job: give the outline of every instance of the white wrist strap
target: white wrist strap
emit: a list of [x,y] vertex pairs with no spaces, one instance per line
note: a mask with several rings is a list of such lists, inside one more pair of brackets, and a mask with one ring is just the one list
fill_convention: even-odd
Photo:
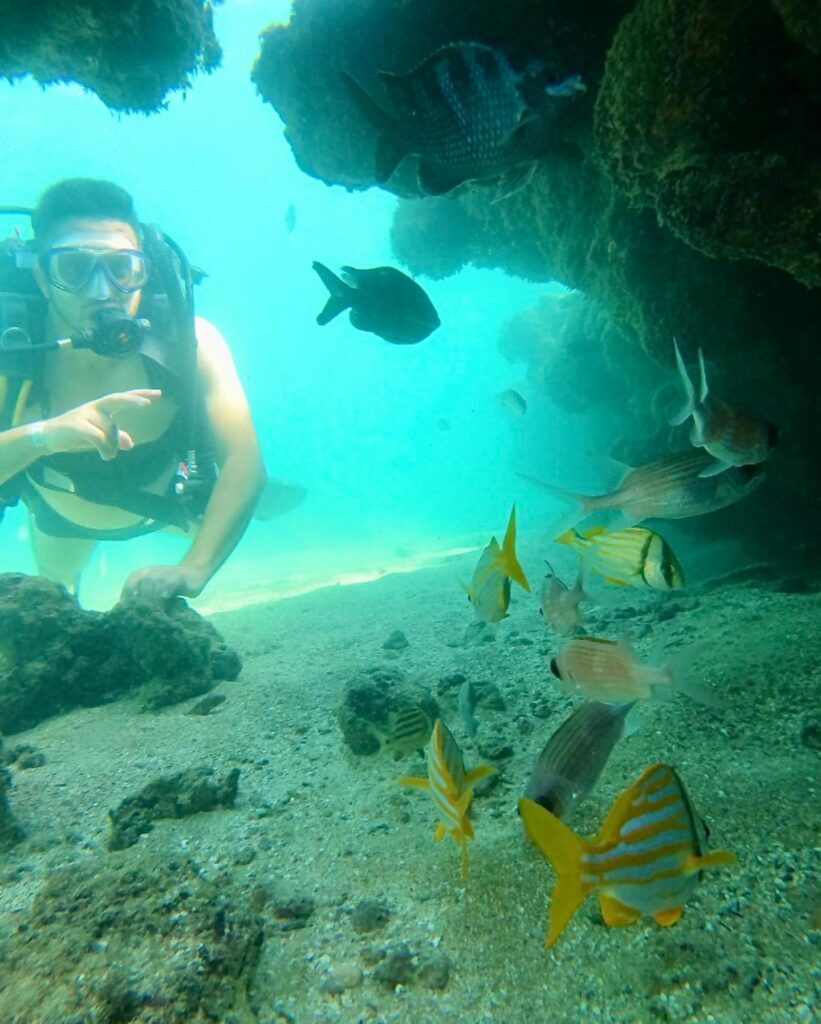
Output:
[[29,425],[29,433],[34,449],[47,449],[44,433],[44,421],[38,421]]

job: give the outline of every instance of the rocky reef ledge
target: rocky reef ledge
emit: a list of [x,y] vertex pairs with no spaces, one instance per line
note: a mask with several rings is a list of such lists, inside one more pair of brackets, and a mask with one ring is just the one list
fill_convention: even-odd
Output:
[[127,0],[105,4],[89,0],[0,0],[0,76],[12,81],[30,75],[43,85],[73,81],[92,91],[112,110],[150,113],[163,107],[170,92],[187,89],[197,72],[210,72],[219,65],[222,53],[212,28],[212,5],[204,0]]

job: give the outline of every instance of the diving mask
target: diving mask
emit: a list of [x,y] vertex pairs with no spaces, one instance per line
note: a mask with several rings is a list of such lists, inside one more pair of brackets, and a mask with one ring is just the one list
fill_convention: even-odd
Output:
[[74,294],[85,288],[98,268],[102,268],[107,280],[122,293],[133,293],[144,287],[148,279],[148,259],[143,251],[128,249],[98,249],[82,247],[53,247],[40,255],[39,264],[48,282],[55,288]]

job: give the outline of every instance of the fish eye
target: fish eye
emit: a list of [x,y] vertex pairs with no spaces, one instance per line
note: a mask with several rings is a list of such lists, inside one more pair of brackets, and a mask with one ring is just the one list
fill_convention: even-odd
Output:
[[769,423],[767,425],[767,441],[770,448],[776,448],[780,442],[780,432],[778,428],[775,424]]
[[553,675],[561,679],[561,673],[559,668],[557,659],[555,657],[551,659],[550,666],[550,670]]

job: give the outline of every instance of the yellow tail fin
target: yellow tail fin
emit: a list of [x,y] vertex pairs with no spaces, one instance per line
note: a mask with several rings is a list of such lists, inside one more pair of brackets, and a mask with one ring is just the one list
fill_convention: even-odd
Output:
[[517,583],[527,591],[532,591],[524,570],[518,560],[516,552],[516,537],[517,529],[515,504],[511,510],[508,524],[498,562],[502,570],[509,578]]
[[555,816],[533,801],[523,798],[519,803],[520,812],[527,832],[552,865],[558,877],[552,894],[551,905],[550,925],[545,944],[548,949],[555,943],[593,886],[582,883],[581,874],[581,858],[586,848],[586,843]]

